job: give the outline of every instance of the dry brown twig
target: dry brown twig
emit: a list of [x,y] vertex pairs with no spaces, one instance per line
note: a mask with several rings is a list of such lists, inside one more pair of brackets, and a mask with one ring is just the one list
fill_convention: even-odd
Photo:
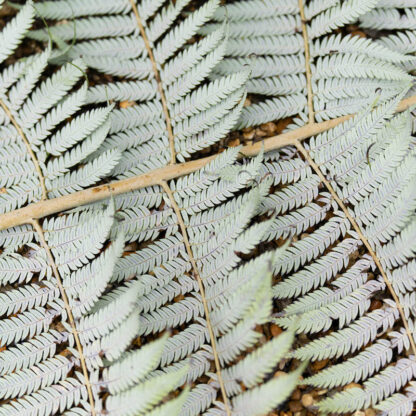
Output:
[[[92,187],[69,195],[33,203],[23,208],[4,214],[0,215],[0,230],[28,223],[35,219],[41,218],[73,208],[106,199],[113,195],[118,195],[153,185],[189,174],[200,169],[214,159],[217,155],[179,164],[171,165],[140,175],[108,184]],[[354,116],[348,115],[320,123],[309,124],[295,130],[265,139],[261,142],[254,143],[243,147],[240,152],[242,156],[250,157],[258,154],[264,146],[264,151],[267,152],[291,145],[296,145],[296,142],[301,141],[323,132],[331,129]],[[395,111],[402,112],[416,104],[416,95],[401,101]]]

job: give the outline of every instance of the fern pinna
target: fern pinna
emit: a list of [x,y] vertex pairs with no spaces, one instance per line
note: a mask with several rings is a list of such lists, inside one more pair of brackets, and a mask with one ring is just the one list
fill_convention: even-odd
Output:
[[113,171],[112,175],[122,178],[140,174],[176,161],[183,161],[191,155],[216,143],[233,128],[240,115],[245,93],[245,85],[248,75],[248,69],[244,68],[211,82],[205,82],[215,66],[224,56],[227,38],[224,25],[191,45],[189,43],[199,29],[212,17],[219,5],[219,0],[210,0],[183,19],[181,14],[190,0],[171,2],[157,0],[136,2],[132,0],[100,1],[89,2],[65,1],[37,3],[35,8],[41,16],[47,19],[68,19],[66,23],[39,30],[29,32],[30,37],[40,40],[54,40],[62,49],[54,52],[58,61],[81,57],[90,67],[123,80],[95,86],[89,90],[88,101],[92,103],[127,100],[132,101],[132,107],[116,109],[113,113],[110,134],[97,153],[118,149],[122,151],[122,159]]
[[403,68],[410,72],[414,72],[415,66],[415,57],[416,49],[415,45],[416,35],[416,6],[413,1],[401,0],[386,0],[378,2],[375,8],[361,17],[359,24],[371,36],[378,36],[374,41],[391,49],[398,51],[403,54],[407,54],[413,57],[413,58],[402,63]]
[[[0,235],[1,252],[0,263],[1,304],[0,343],[5,349],[0,352],[0,415],[139,415],[256,414],[267,413],[288,397],[303,368],[263,383],[289,349],[294,335],[293,329],[265,344],[254,327],[270,321],[272,309],[271,264],[282,254],[280,249],[243,261],[265,234],[270,222],[251,223],[271,183],[259,181],[263,157],[237,164],[239,148],[224,153],[201,170],[183,178],[112,198],[108,201],[41,220],[33,217],[24,224],[3,230]],[[84,76],[84,61],[74,60],[49,77],[43,74],[50,52],[49,47],[44,53],[6,67],[1,73],[2,139],[4,160],[9,161],[8,144],[14,145],[19,151],[5,171],[14,173],[3,192],[3,212],[10,212],[24,205],[76,191],[91,184],[82,182],[83,177],[96,181],[113,173],[122,152],[117,147],[107,148],[113,137],[115,123],[120,122],[120,113],[105,107],[91,110],[81,108],[95,92],[77,84]],[[227,90],[234,78],[230,77],[227,82],[209,84],[181,103],[186,114],[198,113],[203,123],[208,120],[205,110],[218,115],[219,96],[212,101],[212,90],[221,85]],[[5,58],[12,52],[33,20],[35,9],[30,1],[6,27],[2,34],[6,40]],[[93,165],[107,154],[114,155],[114,163],[102,163],[106,169],[100,177]],[[238,102],[244,93],[240,85],[228,113],[239,112]],[[144,123],[140,107],[138,119],[127,115],[120,123]],[[160,333],[161,337],[140,347],[139,338]],[[151,118],[157,124],[161,113],[154,113]],[[190,127],[198,135],[198,122]]]
[[[98,155],[93,154],[103,142],[109,131],[110,125],[109,114],[112,106],[78,113],[86,103],[87,84],[79,81],[84,78],[85,64],[79,60],[69,63],[50,76],[43,76],[51,51],[48,47],[44,52],[20,61],[3,69],[0,76],[0,90],[1,174],[0,185],[3,189],[0,198],[0,213],[13,210],[26,204],[48,198],[67,194],[95,184],[101,179],[109,174],[120,158],[120,151],[116,149],[107,150]],[[28,3],[1,33],[0,59],[2,63],[9,56],[33,21],[35,13],[32,4]],[[62,127],[62,123],[71,116],[71,122]],[[82,163],[82,167],[75,169]]]
[[[214,70],[215,76],[222,76],[240,68],[248,67],[252,71],[246,88],[252,95],[253,104],[243,109],[238,128],[256,125],[277,119],[296,116],[293,128],[314,120],[318,122],[357,112],[378,89],[382,90],[380,100],[386,100],[398,94],[409,81],[409,76],[394,64],[407,62],[406,57],[395,50],[358,36],[344,35],[337,29],[354,22],[363,14],[373,9],[379,0],[349,0],[337,1],[315,0],[308,1],[290,0],[246,0],[230,3],[218,10],[214,16],[216,23],[205,25],[200,32],[208,35],[228,21],[229,31],[226,58],[219,63]],[[313,114],[310,105],[313,101]]]
[[392,49],[395,49],[405,54],[414,54],[415,50],[413,41],[415,34],[416,21],[415,6],[414,2],[406,0],[384,0],[378,2],[375,8],[363,15],[360,19],[360,26],[367,30],[378,31],[386,31],[377,42],[383,44]]
[[[280,264],[277,270],[283,277],[273,288],[276,299],[293,298],[293,302],[277,314],[276,321],[285,327],[294,321],[298,321],[298,332],[311,334],[311,342],[296,349],[292,356],[304,360],[341,359],[340,364],[335,364],[305,379],[311,385],[329,388],[343,386],[353,382],[363,382],[363,389],[350,389],[323,400],[319,405],[320,412],[349,412],[373,406],[387,414],[410,414],[415,398],[410,391],[409,395],[393,394],[412,381],[415,374],[413,322],[414,307],[412,291],[414,253],[415,166],[414,139],[411,134],[411,121],[408,112],[393,116],[396,100],[361,113],[353,119],[298,146],[299,150],[312,167],[312,171],[302,160],[296,158],[287,163],[299,172],[284,189],[278,191],[265,208],[272,210],[276,202],[287,214],[277,219],[269,238],[291,235],[302,235],[301,239],[287,249],[288,259]],[[316,228],[309,234],[303,235],[312,224]],[[386,300],[383,305],[376,306],[380,297]]]

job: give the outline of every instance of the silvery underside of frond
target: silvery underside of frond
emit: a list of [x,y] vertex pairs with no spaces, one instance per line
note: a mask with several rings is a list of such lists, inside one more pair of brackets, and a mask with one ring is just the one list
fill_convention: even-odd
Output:
[[[218,0],[210,0],[191,13],[184,12],[190,1],[180,1],[173,3],[161,1],[139,2],[135,10],[129,0],[113,2],[101,1],[94,5],[76,4],[66,1],[55,4],[49,2],[37,4],[37,11],[46,19],[68,19],[67,23],[50,27],[48,31],[40,30],[29,32],[32,38],[47,41],[50,35],[62,49],[54,51],[55,61],[60,62],[81,56],[88,66],[121,80],[108,85],[98,85],[88,89],[87,103],[104,103],[110,101],[128,101],[134,105],[114,111],[111,116],[109,136],[94,156],[98,156],[107,151],[117,149],[122,151],[122,158],[111,174],[120,178],[136,175],[164,166],[174,159],[182,162],[195,153],[216,143],[232,130],[240,115],[245,95],[245,85],[248,75],[247,68],[232,72],[212,82],[207,80],[216,64],[222,60],[226,45],[226,28],[223,24],[209,36],[198,38],[190,45],[198,30],[212,17],[219,4]],[[71,44],[75,36],[76,42]]]
[[253,95],[253,104],[244,108],[237,126],[241,128],[261,124],[269,121],[295,116],[294,128],[306,123],[310,114],[307,101],[307,79],[303,33],[308,37],[314,112],[315,120],[319,122],[356,112],[368,103],[368,99],[378,88],[382,91],[380,99],[387,100],[400,93],[411,78],[396,65],[408,60],[402,53],[358,36],[335,34],[337,29],[355,21],[360,16],[374,8],[378,0],[314,1],[306,2],[304,28],[301,20],[298,1],[269,1],[251,0],[224,5],[214,16],[215,23],[204,26],[200,33],[209,34],[228,21],[229,39],[225,57],[215,68],[215,76],[225,75],[236,68],[250,68],[250,76],[246,89]]
[[[0,215],[62,200],[62,196],[82,197],[69,211],[33,216],[23,224],[0,231],[0,353],[0,415],[73,416],[255,416],[273,411],[289,397],[305,366],[296,361],[332,360],[324,369],[306,374],[304,382],[313,388],[330,390],[318,404],[320,413],[349,413],[372,407],[384,415],[410,415],[416,398],[415,324],[416,222],[416,152],[410,111],[396,111],[413,90],[415,5],[409,0],[254,0],[234,1],[221,6],[219,0],[206,0],[197,8],[188,0],[93,0],[26,2],[0,32]],[[259,146],[256,157],[245,157],[256,147],[218,147],[232,130],[288,118],[291,131],[355,113],[353,117],[312,137],[291,142],[295,146],[267,153]],[[8,63],[25,35],[45,45],[42,53]],[[124,179],[150,178],[159,177],[152,185],[113,195],[114,188]],[[110,199],[83,201],[82,196],[102,190],[91,186],[109,182]],[[272,321],[287,330],[277,337],[266,338],[263,331]],[[282,359],[294,359],[286,376],[272,377]],[[48,21],[48,29],[29,30],[37,14]],[[369,37],[356,36],[348,26],[357,22]],[[163,173],[182,168],[188,173],[163,177]],[[194,159],[222,151],[205,163]],[[341,389],[350,383],[361,383],[363,388]],[[92,72],[101,83],[86,82]],[[291,348],[297,333],[304,336]],[[194,161],[201,168],[187,170]]]
[[[264,208],[270,210],[282,192],[294,200],[291,207],[286,206],[270,229],[269,239],[290,234],[302,236],[289,247],[275,267],[283,278],[273,288],[276,299],[293,298],[292,302],[277,315],[276,322],[286,327],[297,321],[299,333],[309,334],[312,340],[294,351],[293,356],[300,359],[322,360],[328,358],[339,361],[307,378],[305,382],[317,387],[332,388],[362,382],[363,389],[346,390],[324,400],[319,405],[322,412],[351,412],[369,407],[384,409],[400,400],[394,393],[414,378],[416,368],[412,357],[407,358],[405,351],[410,348],[407,330],[404,326],[395,303],[387,300],[384,305],[377,300],[386,290],[386,282],[379,273],[380,264],[393,288],[398,293],[410,330],[414,328],[414,306],[412,265],[416,248],[414,243],[415,181],[415,140],[412,135],[410,113],[392,116],[398,101],[392,101],[362,113],[351,120],[306,142],[309,152],[357,224],[359,234],[336,200],[319,189],[319,179],[311,180],[316,173],[306,170],[303,175],[277,192]],[[363,242],[369,244],[373,252],[367,255]],[[306,201],[304,188],[310,189]],[[313,231],[307,231],[313,225]]]

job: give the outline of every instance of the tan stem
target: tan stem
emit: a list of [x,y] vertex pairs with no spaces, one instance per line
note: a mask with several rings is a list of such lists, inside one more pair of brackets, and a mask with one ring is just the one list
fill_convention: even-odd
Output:
[[59,272],[50,248],[45,238],[44,232],[42,227],[37,219],[33,219],[31,223],[38,235],[41,245],[45,250],[49,263],[52,268],[54,276],[61,294],[72,330],[74,336],[76,347],[78,351],[83,374],[91,407],[91,416],[96,416],[95,403],[92,389],[89,377],[89,373],[87,368],[82,346],[76,326],[67,294],[64,288],[62,279]]
[[309,153],[301,143],[298,140],[295,145],[299,151],[315,172],[319,177],[321,181],[329,191],[352,225],[354,229],[365,246],[377,267],[378,268],[389,291],[398,308],[401,319],[403,323],[414,355],[416,356],[416,345],[406,318],[403,308],[397,295],[378,257],[360,228],[358,224],[332,186],[318,166],[311,157]]
[[45,179],[41,170],[39,162],[34,152],[31,147],[30,143],[25,134],[10,110],[3,100],[0,99],[0,105],[3,109],[9,119],[23,141],[35,167],[39,180],[42,192],[42,200],[47,200],[47,190],[45,184]]
[[189,240],[187,230],[179,207],[174,198],[172,191],[166,181],[161,181],[160,185],[168,196],[175,214],[176,214],[181,232],[184,239],[185,247],[192,266],[194,276],[197,281],[202,301],[206,321],[211,343],[213,353],[217,376],[227,416],[231,416],[231,411],[221,371],[221,367],[217,349],[217,343],[212,324],[208,304],[206,298],[204,285],[197,265],[195,260]]
[[315,122],[313,103],[312,78],[310,62],[310,54],[309,41],[307,27],[307,22],[305,16],[304,9],[303,0],[298,1],[301,20],[302,30],[304,45],[305,65],[307,85],[307,93],[308,111],[309,123],[311,124]]
[[[102,185],[90,188],[64,196],[31,204],[23,208],[0,215],[0,230],[28,223],[34,218],[41,218],[83,205],[106,199],[114,195],[118,195],[150,186],[159,184],[162,180],[171,180],[189,174],[198,170],[214,159],[216,155],[158,169],[151,172],[115,182],[109,185]],[[268,138],[261,142],[244,146],[240,153],[245,156],[255,156],[264,148],[265,152],[279,149],[286,146],[293,145],[297,142],[326,131],[353,117],[353,114],[320,123],[311,124],[292,131]],[[416,95],[400,101],[396,111],[401,112],[416,104]]]
[[[343,202],[339,197],[330,183],[323,174],[319,167],[310,156],[309,153],[301,143],[299,138],[295,140],[295,146],[319,177],[321,181],[328,190],[334,199],[345,214],[348,219],[362,241],[380,272],[387,287],[392,297],[396,304],[407,334],[414,355],[416,356],[416,345],[409,326],[403,309],[399,299],[393,288],[381,263],[378,257],[360,228],[354,217],[352,216]],[[312,76],[310,62],[310,56],[309,43],[307,29],[307,23],[304,11],[303,0],[299,0],[299,7],[302,25],[302,29],[305,52],[305,61],[307,86],[309,121],[307,127],[312,128],[316,126],[315,122],[313,101]],[[397,111],[402,111],[415,103],[415,97],[413,96],[400,102]],[[351,117],[346,115],[345,120]]]
[[135,16],[136,20],[141,36],[143,39],[150,61],[151,61],[154,74],[157,83],[163,110],[166,122],[166,130],[167,128],[169,142],[171,154],[171,164],[176,164],[176,154],[174,141],[174,137],[170,114],[168,108],[167,101],[157,63],[154,57],[153,51],[145,30],[144,26],[138,11],[135,0],[130,0],[130,3]]

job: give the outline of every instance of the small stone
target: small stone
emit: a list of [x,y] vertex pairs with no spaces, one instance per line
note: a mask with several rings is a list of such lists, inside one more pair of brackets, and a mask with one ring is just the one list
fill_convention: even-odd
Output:
[[244,102],[243,106],[246,107],[251,105],[251,100],[248,98],[246,98]]
[[254,138],[255,134],[255,130],[253,129],[244,129],[243,132],[243,136],[245,140],[252,140]]
[[371,409],[367,409],[365,412],[365,416],[376,416],[376,412],[375,410],[370,408]]
[[297,389],[292,393],[291,398],[293,400],[300,400],[301,396],[301,391],[298,389]]
[[373,300],[371,303],[370,310],[371,311],[378,309],[380,309],[383,305],[381,301],[377,300]]
[[315,371],[321,370],[322,368],[326,367],[329,361],[329,359],[323,359],[325,360],[315,361],[316,362],[312,363],[311,368]]
[[274,375],[275,378],[285,375],[287,375],[287,373],[283,371],[276,371]]
[[255,131],[256,137],[261,138],[266,137],[267,135],[267,133],[260,128],[257,128]]
[[357,411],[353,413],[353,416],[365,416],[365,412],[361,411]]
[[353,388],[357,388],[361,389],[363,388],[360,384],[356,383],[351,383],[347,384],[344,388],[344,390],[352,389]]
[[137,249],[137,243],[133,242],[134,243],[127,244],[124,249],[124,252],[129,252],[136,251]]
[[277,325],[273,324],[272,323],[270,330],[271,328],[271,332],[274,338],[275,337],[276,337],[280,335],[283,331],[283,329]]
[[313,405],[314,403],[314,399],[312,395],[310,394],[304,394],[303,396],[302,394],[301,402],[304,407],[308,407]]
[[270,135],[274,134],[277,128],[275,124],[273,122],[270,122],[263,124],[259,127],[264,131],[269,135]]
[[15,9],[8,5],[9,4],[4,4],[3,7],[0,7],[0,17],[2,17],[12,15],[15,13]]
[[227,144],[228,144],[229,147],[236,147],[240,145],[241,143],[239,138],[237,138],[229,140]]
[[276,133],[278,134],[282,133],[285,128],[290,124],[292,120],[291,118],[286,118],[288,119],[283,119],[278,121],[276,124]]
[[289,407],[290,411],[294,412],[300,412],[302,409],[302,404],[298,401],[290,401],[289,403]]
[[357,36],[362,38],[366,38],[367,37],[366,33],[361,30],[356,29],[352,32],[350,33],[354,36]]
[[134,101],[121,101],[119,105],[120,107],[120,108],[124,109],[132,106],[136,104]]

